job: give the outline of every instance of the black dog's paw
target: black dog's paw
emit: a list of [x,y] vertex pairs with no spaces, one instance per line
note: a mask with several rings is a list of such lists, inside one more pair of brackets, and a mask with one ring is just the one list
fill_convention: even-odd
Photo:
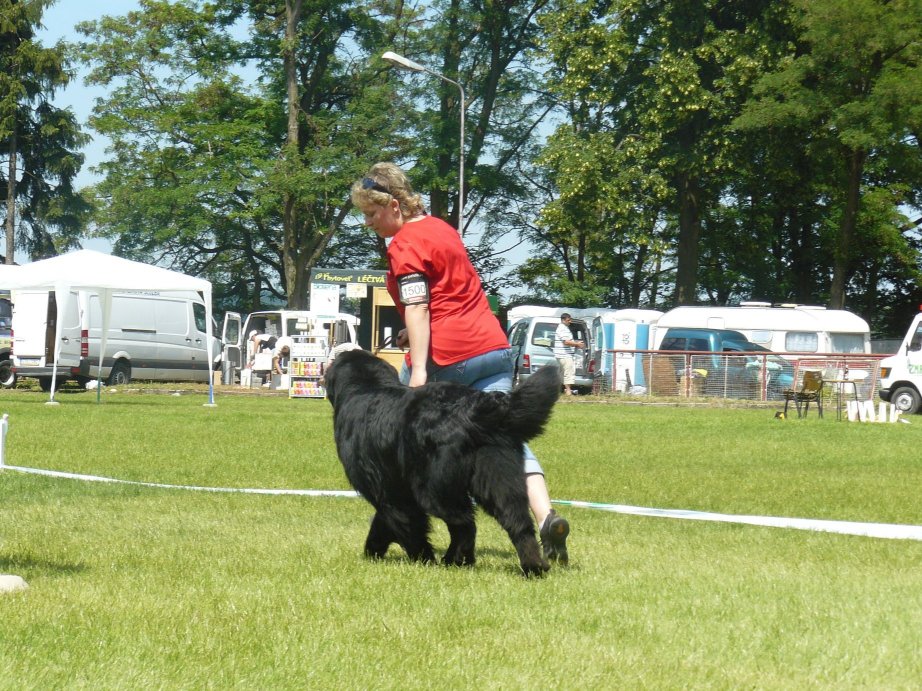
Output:
[[474,553],[464,553],[460,551],[454,552],[450,550],[443,557],[442,564],[446,566],[466,567],[470,567],[474,566],[476,559]]
[[522,563],[521,566],[523,574],[526,578],[537,577],[543,577],[547,571],[549,571],[550,567],[547,561],[542,558],[538,562],[528,563]]

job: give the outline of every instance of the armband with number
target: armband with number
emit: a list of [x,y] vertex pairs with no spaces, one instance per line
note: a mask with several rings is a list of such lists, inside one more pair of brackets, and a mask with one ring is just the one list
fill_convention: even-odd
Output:
[[428,281],[425,275],[421,273],[414,273],[397,277],[398,291],[401,303],[405,305],[428,304],[430,300]]

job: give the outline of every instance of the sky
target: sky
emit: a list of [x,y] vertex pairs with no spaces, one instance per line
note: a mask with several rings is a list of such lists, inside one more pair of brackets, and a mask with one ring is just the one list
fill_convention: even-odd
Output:
[[[44,28],[38,35],[44,46],[50,47],[59,40],[78,41],[81,37],[72,29],[76,24],[85,21],[98,19],[105,15],[121,15],[137,8],[138,3],[133,0],[111,0],[104,2],[97,0],[59,0],[45,10],[42,21]],[[91,184],[98,179],[87,169],[103,159],[107,141],[86,127],[86,121],[91,112],[95,99],[105,93],[101,87],[89,87],[84,85],[85,70],[80,70],[67,88],[56,92],[53,102],[56,106],[73,110],[79,122],[94,140],[82,150],[87,159],[76,181],[77,188]]]
[[[59,40],[78,41],[81,37],[74,30],[74,26],[82,21],[96,20],[105,15],[122,15],[138,7],[136,0],[111,0],[104,2],[97,0],[58,0],[44,11],[42,22],[44,28],[37,34],[43,45],[49,48]],[[92,184],[99,179],[88,169],[103,160],[108,140],[87,129],[86,122],[96,98],[104,94],[102,87],[89,87],[84,84],[85,70],[80,70],[67,88],[58,91],[52,101],[58,107],[72,109],[85,132],[92,137],[92,141],[81,150],[86,160],[74,184],[78,189]],[[111,243],[104,239],[85,239],[81,242],[84,248],[109,253],[113,250]]]

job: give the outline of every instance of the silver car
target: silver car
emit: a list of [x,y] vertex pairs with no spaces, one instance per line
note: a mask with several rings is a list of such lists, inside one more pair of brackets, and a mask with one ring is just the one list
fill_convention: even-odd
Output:
[[[514,383],[518,384],[544,365],[556,362],[553,351],[555,332],[560,323],[560,318],[555,316],[525,317],[509,327],[508,335],[514,357]],[[590,329],[584,320],[573,318],[569,326],[575,340],[584,341],[585,347],[577,350],[576,363],[576,387],[582,390],[592,391],[593,383],[593,362],[590,356],[592,349]]]

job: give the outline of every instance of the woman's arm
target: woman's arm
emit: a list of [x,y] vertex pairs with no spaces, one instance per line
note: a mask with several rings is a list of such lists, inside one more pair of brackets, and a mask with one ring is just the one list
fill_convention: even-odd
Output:
[[412,370],[409,386],[414,387],[424,385],[427,380],[427,371],[426,371],[431,334],[430,329],[430,318],[429,307],[427,303],[407,305],[404,316],[409,340],[410,357]]

